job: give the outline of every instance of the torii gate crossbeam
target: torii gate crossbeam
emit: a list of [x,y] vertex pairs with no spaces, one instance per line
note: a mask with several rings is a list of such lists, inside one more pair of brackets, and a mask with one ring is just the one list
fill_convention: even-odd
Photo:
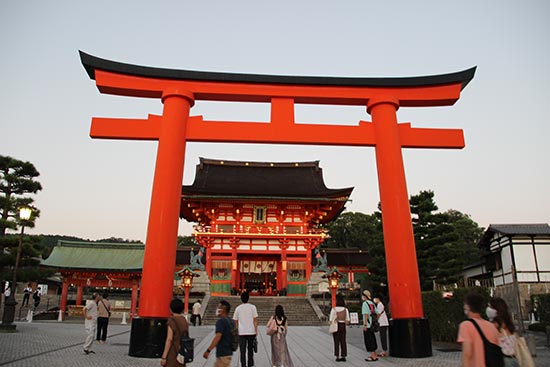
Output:
[[[385,248],[393,321],[390,329],[391,355],[401,357],[425,357],[431,355],[431,340],[428,323],[423,314],[415,247],[402,154],[402,148],[464,148],[462,129],[423,129],[411,127],[410,123],[398,123],[396,112],[401,107],[423,107],[452,105],[459,99],[461,90],[473,79],[475,68],[456,73],[432,76],[393,78],[346,78],[279,76],[202,72],[154,68],[120,63],[98,58],[81,52],[81,62],[102,93],[137,97],[161,99],[164,104],[163,116],[149,115],[147,119],[92,118],[91,138],[146,140],[159,140],[147,234],[138,318],[133,319],[129,355],[158,358],[164,344],[163,334],[172,290],[180,198],[186,142],[215,142],[360,146],[375,146]],[[201,116],[188,116],[195,100],[271,103],[270,122],[205,121]],[[361,121],[355,126],[323,125],[295,123],[294,108],[295,103],[365,106],[373,122]]]

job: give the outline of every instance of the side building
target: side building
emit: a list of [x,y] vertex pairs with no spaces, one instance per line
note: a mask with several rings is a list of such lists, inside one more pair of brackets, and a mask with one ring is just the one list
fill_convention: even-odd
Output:
[[[480,262],[466,267],[463,273],[468,285],[483,285],[494,289],[494,294],[505,299],[516,316],[527,320],[535,305],[531,304],[531,295],[550,293],[550,226],[546,223],[538,224],[491,224],[486,231],[479,244],[484,255]],[[517,306],[521,304],[521,310]]]
[[329,222],[342,212],[354,188],[328,189],[324,182],[319,162],[272,163],[216,160],[202,158],[197,166],[195,179],[192,185],[182,187],[181,211],[180,216],[190,222],[196,223],[193,235],[199,245],[204,249],[206,272],[210,280],[210,293],[214,296],[236,294],[246,289],[253,295],[273,295],[306,296],[308,282],[312,273],[312,251],[322,243],[327,235],[320,225]]

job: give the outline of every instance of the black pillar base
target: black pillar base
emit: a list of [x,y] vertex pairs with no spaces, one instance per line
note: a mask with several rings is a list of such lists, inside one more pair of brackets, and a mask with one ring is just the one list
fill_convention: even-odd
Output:
[[390,354],[392,357],[407,358],[422,358],[432,356],[431,336],[428,319],[422,318],[412,318],[410,319],[395,319],[390,322],[389,332],[390,340]]
[[130,340],[129,355],[134,357],[147,358],[161,358],[164,348],[167,332],[167,318],[134,318],[132,321]]

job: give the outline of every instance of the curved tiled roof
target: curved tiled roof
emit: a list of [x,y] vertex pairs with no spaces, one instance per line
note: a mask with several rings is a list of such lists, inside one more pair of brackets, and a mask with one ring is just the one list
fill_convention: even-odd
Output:
[[105,243],[83,242],[59,241],[48,258],[41,262],[42,266],[52,267],[62,269],[99,270],[141,271],[143,266],[144,249],[146,245],[133,243]]
[[201,195],[218,196],[237,196],[283,198],[330,198],[343,197],[347,199],[354,188],[331,189],[327,188],[324,182],[321,169],[318,161],[310,162],[279,163],[259,162],[225,161],[200,158],[200,163],[197,167],[195,179],[192,185],[182,187],[182,196],[197,196]]

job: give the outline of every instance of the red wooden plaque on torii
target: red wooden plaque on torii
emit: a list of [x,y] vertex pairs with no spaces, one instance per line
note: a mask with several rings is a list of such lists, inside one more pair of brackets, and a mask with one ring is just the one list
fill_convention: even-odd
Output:
[[[411,123],[398,123],[396,112],[401,107],[426,107],[452,105],[459,99],[461,90],[473,79],[475,68],[444,75],[392,78],[356,78],[279,76],[204,72],[156,68],[120,63],[99,58],[80,52],[81,60],[90,78],[94,79],[100,93],[160,99],[164,105],[162,116],[150,115],[144,119],[92,118],[91,138],[147,140],[158,140],[158,149],[147,233],[139,307],[139,318],[133,320],[130,353],[136,356],[155,357],[154,324],[169,317],[168,306],[172,297],[174,266],[186,142],[204,142],[375,146],[391,309],[393,320],[391,336],[391,355],[402,357],[423,357],[431,355],[431,342],[428,323],[423,313],[415,245],[401,148],[447,148],[460,149],[464,147],[463,131],[458,129],[428,129],[411,127]],[[188,116],[195,100],[271,103],[271,121],[245,122],[204,120],[201,116]],[[296,104],[351,105],[365,106],[373,121],[360,121],[354,126],[304,124],[295,122],[294,106]]]

